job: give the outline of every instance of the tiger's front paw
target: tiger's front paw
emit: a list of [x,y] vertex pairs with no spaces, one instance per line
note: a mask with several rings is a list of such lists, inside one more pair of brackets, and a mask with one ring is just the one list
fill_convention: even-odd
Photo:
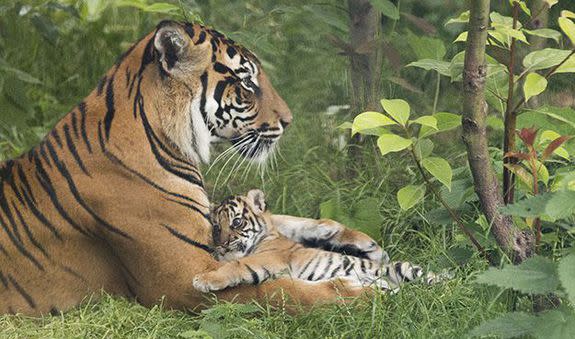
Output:
[[197,274],[193,279],[193,287],[197,290],[201,292],[206,293],[213,291],[219,291],[229,286],[223,282],[218,281],[212,277],[211,278],[209,273]]

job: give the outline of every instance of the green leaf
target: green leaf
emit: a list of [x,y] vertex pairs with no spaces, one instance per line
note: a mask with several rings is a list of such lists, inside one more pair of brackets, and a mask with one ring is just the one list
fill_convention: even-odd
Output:
[[566,308],[544,312],[534,315],[516,312],[504,314],[495,319],[489,320],[472,330],[469,334],[470,337],[477,336],[495,336],[499,338],[510,338],[532,336],[538,339],[568,339],[572,338],[575,331],[575,317],[572,311]]
[[494,336],[500,338],[514,338],[527,335],[534,331],[536,316],[521,312],[513,312],[511,313],[506,313],[494,319],[488,320],[476,327],[469,333],[469,337],[475,337]]
[[501,213],[508,215],[516,216],[524,218],[529,218],[540,217],[546,214],[545,209],[546,205],[551,198],[552,193],[544,193],[518,201],[500,208]]
[[425,59],[442,60],[446,53],[446,49],[444,44],[441,39],[420,35],[413,34],[409,30],[405,39],[415,54],[418,59]]
[[422,166],[438,180],[446,186],[450,191],[451,187],[452,173],[452,169],[448,162],[445,159],[436,157],[430,157],[422,160]]
[[348,121],[346,121],[344,122],[335,128],[343,130],[352,129],[353,123]]
[[432,152],[434,147],[434,145],[432,141],[428,139],[420,139],[415,146],[415,152],[418,158],[421,159],[428,157]]
[[388,0],[369,0],[369,1],[373,7],[379,11],[385,16],[389,17],[393,20],[398,20],[400,17],[399,9],[390,1]]
[[546,49],[539,50],[532,52],[525,56],[523,60],[523,65],[525,68],[525,72],[530,71],[534,71],[541,70],[553,67],[559,64],[568,57],[571,52],[567,50],[556,49],[552,48],[544,48]]
[[527,76],[523,86],[524,93],[526,102],[532,97],[536,96],[544,92],[547,86],[547,79],[537,73],[529,73]]
[[436,130],[438,130],[437,123],[437,119],[433,116],[427,115],[429,116],[422,116],[410,122],[415,123],[417,123],[423,126],[427,126]]
[[393,134],[382,134],[378,139],[377,144],[380,150],[382,155],[385,155],[391,152],[397,152],[405,149],[412,145],[412,140],[403,138],[403,137]]
[[361,133],[362,131],[372,129],[378,127],[391,125],[395,125],[396,123],[388,117],[381,113],[377,112],[365,112],[356,116],[352,124],[352,135],[355,135],[357,133]]
[[540,256],[536,256],[528,259],[519,265],[507,265],[501,269],[491,268],[477,276],[476,282],[478,283],[513,289],[528,294],[543,294],[556,292],[559,285],[555,263],[550,259]]
[[453,42],[453,43],[460,42],[465,42],[467,41],[468,33],[467,31],[460,33]]
[[561,17],[570,18],[575,18],[575,13],[571,11],[567,10],[562,10],[560,14]]
[[560,43],[559,42],[561,38],[561,33],[555,30],[547,28],[542,28],[540,29],[528,30],[526,29],[522,30],[526,33],[530,35],[544,38],[551,39],[558,43]]
[[564,17],[560,17],[558,20],[559,25],[561,29],[567,36],[571,41],[571,42],[575,44],[575,23],[571,20],[568,18]]
[[408,185],[399,190],[397,194],[397,199],[400,206],[402,210],[408,210],[414,206],[418,203],[424,198],[425,192],[425,185],[414,186],[416,185]]
[[457,18],[452,18],[447,21],[445,25],[446,26],[450,24],[462,23],[466,23],[469,22],[470,12],[471,11],[464,11],[466,12],[462,12]]
[[551,7],[559,2],[559,0],[544,0],[544,2],[548,4],[549,8],[551,8]]
[[527,14],[529,16],[531,16],[531,12],[529,8],[527,6],[525,2],[526,1],[514,0],[510,0],[510,5],[514,6],[512,5],[515,3],[517,3],[523,12]]
[[558,219],[569,217],[575,213],[575,191],[560,191],[552,193],[554,194],[550,199],[545,208],[546,214],[553,218]]
[[401,125],[405,126],[409,118],[410,114],[410,108],[409,104],[405,101],[401,99],[394,99],[390,100],[386,99],[382,99],[380,102],[385,111],[396,121]]
[[566,292],[572,306],[575,306],[575,254],[571,254],[559,260],[558,269],[559,279],[561,283],[563,288]]
[[416,67],[421,68],[427,70],[432,70],[436,71],[440,74],[446,76],[450,76],[449,68],[450,62],[431,59],[422,59],[417,61],[416,61],[409,64],[405,67]]
[[445,112],[439,112],[432,115],[437,121],[437,130],[427,126],[422,126],[419,133],[419,138],[437,133],[447,131],[459,127],[461,124],[461,115]]

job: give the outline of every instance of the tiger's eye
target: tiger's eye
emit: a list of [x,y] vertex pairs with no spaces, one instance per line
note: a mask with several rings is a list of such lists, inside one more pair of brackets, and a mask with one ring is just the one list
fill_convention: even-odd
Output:
[[231,223],[232,228],[237,228],[241,226],[243,222],[241,218],[235,218],[234,220],[233,218],[232,225]]

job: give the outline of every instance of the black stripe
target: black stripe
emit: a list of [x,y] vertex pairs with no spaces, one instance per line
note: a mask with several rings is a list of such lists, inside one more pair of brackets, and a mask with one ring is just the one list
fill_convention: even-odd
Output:
[[105,85],[107,80],[107,76],[105,75],[98,81],[97,88],[97,96],[101,96],[103,92],[104,85]]
[[53,159],[55,164],[63,178],[65,179],[72,194],[79,205],[91,215],[93,219],[110,231],[128,239],[133,239],[128,234],[105,221],[91,209],[81,196],[73,180],[64,163],[60,161],[53,147],[50,142],[47,142],[48,151]]
[[104,119],[104,123],[106,140],[109,140],[109,138],[112,122],[114,118],[115,113],[114,92],[114,79],[115,75],[112,75],[108,81],[106,92],[106,103],[107,111]]
[[0,282],[2,282],[2,284],[7,290],[9,287],[8,282],[2,271],[0,271]]
[[[143,108],[143,98],[140,97],[141,101],[140,106],[140,115],[142,119],[144,126],[145,131],[153,154],[158,162],[164,169],[173,174],[191,183],[203,188],[203,183],[201,179],[190,174],[185,173],[174,168],[160,153],[158,149],[158,145],[166,152],[165,147],[159,140],[159,139],[155,134],[150,126]],[[196,170],[195,168],[192,170]]]
[[84,165],[84,164],[79,155],[77,151],[74,143],[71,137],[69,130],[69,127],[66,123],[63,128],[65,137],[66,143],[70,152],[78,165],[83,172],[87,175],[91,177]]
[[76,111],[72,111],[71,114],[72,129],[74,133],[75,138],[78,139],[79,139],[79,133],[77,120]]
[[160,224],[165,228],[173,235],[179,239],[185,242],[201,249],[211,254],[214,251],[212,247],[209,246],[195,241],[189,238],[175,229],[165,224]]
[[9,224],[5,226],[11,226],[13,231],[13,233],[12,233],[17,241],[21,244],[22,244],[22,239],[16,224],[12,213],[10,209],[8,201],[6,200],[6,196],[4,193],[0,198],[0,208],[4,213],[4,214],[8,220]]
[[251,282],[255,285],[259,284],[260,280],[259,276],[258,275],[249,265],[245,264],[244,265],[251,275],[253,281]]
[[35,309],[36,305],[33,299],[32,298],[18,283],[11,275],[8,275],[8,278],[12,284],[18,292],[26,301],[31,308]]
[[21,213],[17,208],[18,207],[14,204],[13,203],[13,207],[20,222],[20,223],[23,227],[28,238],[32,244],[34,246],[39,250],[40,250],[45,257],[49,259],[50,257],[43,246],[42,246],[34,236],[29,227],[29,226],[24,219]]
[[86,104],[85,102],[81,102],[78,106],[81,116],[81,134],[84,141],[87,147],[89,153],[92,153],[91,145],[86,131],[86,115],[87,113],[86,108]]
[[36,176],[42,187],[47,194],[52,203],[56,209],[63,219],[67,222],[75,229],[84,235],[88,237],[92,236],[89,232],[85,230],[74,221],[66,212],[60,203],[57,197],[56,193],[49,177],[42,165],[39,158],[35,156]]
[[187,203],[182,202],[172,199],[168,198],[167,200],[173,202],[174,202],[182,206],[186,207],[195,211],[201,214],[206,220],[210,221],[210,218],[209,213],[205,213],[202,211],[197,207]]
[[314,257],[315,261],[315,264],[312,269],[311,272],[311,273],[306,279],[311,281],[315,281],[314,276],[317,270],[317,269],[321,262],[323,258],[322,259],[321,253],[317,253],[319,254]]
[[[27,191],[29,194],[30,199],[35,203],[36,203],[36,200],[32,192],[31,186],[30,186],[26,176],[24,173],[24,172],[21,167],[18,167],[17,173],[18,171],[19,178],[24,187]],[[32,161],[32,160],[33,159],[29,160]]]
[[63,146],[62,141],[58,133],[57,129],[54,128],[51,132],[50,134],[54,139],[60,148],[64,147]]
[[120,166],[132,174],[136,176],[154,188],[164,193],[190,202],[198,205],[203,208],[207,208],[209,207],[202,204],[191,198],[178,193],[172,192],[167,190],[155,183],[150,179],[133,169],[129,167],[125,164],[116,156],[110,152],[106,148],[105,154],[111,161]]
[[[52,232],[57,239],[62,240],[62,237],[52,223],[50,223],[47,219],[38,209],[35,202],[31,198],[31,193],[28,188],[26,189],[22,189],[23,196],[25,201],[25,203],[28,208],[40,222]],[[23,176],[23,173],[19,174]]]

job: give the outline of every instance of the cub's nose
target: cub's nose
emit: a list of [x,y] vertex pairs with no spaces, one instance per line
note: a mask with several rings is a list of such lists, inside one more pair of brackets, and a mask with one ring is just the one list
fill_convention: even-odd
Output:
[[283,129],[285,129],[290,125],[291,121],[287,121],[282,119],[281,118],[280,123]]

